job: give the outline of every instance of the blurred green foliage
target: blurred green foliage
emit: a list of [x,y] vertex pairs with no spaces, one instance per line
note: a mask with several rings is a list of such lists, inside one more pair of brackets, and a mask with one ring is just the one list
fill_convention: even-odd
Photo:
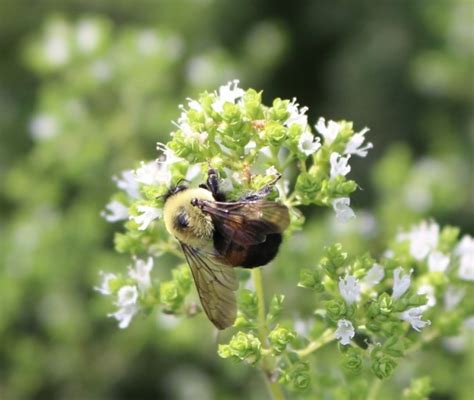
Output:
[[[103,317],[110,311],[108,303],[93,291],[100,269],[122,271],[128,261],[113,252],[113,228],[98,216],[114,189],[110,178],[140,159],[154,158],[156,141],[166,141],[180,110],[176,106],[203,90],[212,90],[236,76],[246,86],[264,89],[264,99],[296,97],[316,115],[354,120],[358,126],[368,125],[375,149],[366,160],[354,162],[352,174],[362,187],[353,198],[359,219],[342,227],[332,216],[315,214],[308,207],[305,229],[286,242],[276,263],[264,270],[265,285],[286,296],[285,312],[299,312],[303,318],[313,312],[304,290],[296,291],[300,269],[311,267],[323,246],[340,240],[348,251],[384,252],[383,244],[401,225],[406,226],[425,216],[459,226],[465,232],[474,232],[472,79],[474,40],[472,30],[473,5],[469,0],[328,2],[322,1],[270,2],[200,0],[164,1],[112,1],[46,0],[34,2],[0,2],[0,288],[0,399],[209,399],[266,398],[265,389],[253,371],[217,358],[217,343],[229,340],[225,332],[216,337],[204,317],[178,321],[171,317],[151,315],[122,332],[113,320]],[[384,385],[384,398],[396,398],[400,386],[409,387],[412,378],[429,374],[436,399],[469,399],[472,387],[474,349],[471,341],[462,346],[437,343],[397,369],[397,374]],[[329,346],[318,353],[318,380],[334,382],[334,349]],[[164,258],[156,270],[163,279],[170,279],[168,267],[174,260]],[[405,398],[424,390],[427,382],[414,383]],[[335,391],[334,398],[347,398]]]

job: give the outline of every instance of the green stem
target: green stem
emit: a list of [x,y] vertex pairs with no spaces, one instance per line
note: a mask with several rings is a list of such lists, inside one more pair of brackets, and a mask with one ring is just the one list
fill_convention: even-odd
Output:
[[263,286],[261,270],[260,268],[255,268],[251,271],[258,301],[258,330],[260,338],[262,345],[266,344],[267,340],[266,319],[265,303]]
[[382,380],[380,379],[375,377],[372,382],[367,398],[367,400],[375,400],[379,399],[378,394],[382,385]]
[[334,330],[332,329],[328,329],[323,332],[323,333],[319,338],[309,343],[307,347],[303,349],[295,351],[300,358],[305,357],[313,352],[317,350],[326,344],[334,340]]
[[[261,269],[255,267],[252,271],[252,277],[254,284],[258,301],[258,333],[261,343],[262,349],[268,349],[267,334],[265,303]],[[272,369],[268,364],[266,356],[263,356],[260,365],[266,381],[267,386],[273,400],[284,400],[285,398],[282,389],[279,384],[280,383],[274,381],[272,375]]]

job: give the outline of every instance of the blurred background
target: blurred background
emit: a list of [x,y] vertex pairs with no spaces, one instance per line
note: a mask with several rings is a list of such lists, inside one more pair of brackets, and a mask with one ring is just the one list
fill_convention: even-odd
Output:
[[[357,252],[369,248],[376,255],[384,252],[383,243],[402,227],[431,216],[440,223],[458,225],[465,234],[474,232],[473,145],[474,3],[470,0],[293,1],[167,0],[51,0],[25,1],[1,0],[0,11],[0,399],[266,399],[265,387],[252,369],[217,358],[216,347],[219,339],[204,316],[185,321],[157,314],[135,320],[127,330],[118,330],[115,320],[105,317],[112,305],[92,289],[99,284],[98,270],[124,271],[130,259],[113,251],[113,234],[121,228],[106,223],[99,215],[116,187],[110,177],[156,155],[155,142],[166,141],[179,114],[178,105],[203,90],[212,90],[231,79],[240,78],[241,86],[263,90],[267,104],[275,97],[297,98],[300,104],[309,106],[309,119],[313,125],[319,117],[354,120],[356,131],[370,126],[368,138],[375,146],[366,159],[352,160],[352,175],[362,186],[352,199],[358,218],[347,226],[335,223],[331,210],[306,209],[306,228],[286,243],[277,262],[264,272],[268,293],[286,293],[288,318],[309,316],[314,306],[296,289],[299,268],[311,266],[319,255],[313,250],[339,240],[347,250]],[[397,392],[415,375],[430,374],[435,388],[433,399],[467,399],[474,370],[473,342],[449,346],[439,343],[400,366],[396,375],[386,385],[384,398],[397,398]],[[320,379],[335,379],[331,367],[339,362],[333,347],[320,354],[326,361],[317,367]],[[156,260],[156,273],[166,276],[175,259]]]

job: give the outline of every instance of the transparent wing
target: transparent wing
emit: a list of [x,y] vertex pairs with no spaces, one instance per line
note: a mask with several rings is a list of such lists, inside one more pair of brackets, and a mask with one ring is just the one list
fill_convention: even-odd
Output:
[[290,222],[289,212],[287,207],[283,205],[272,201],[264,200],[229,202],[218,202],[202,200],[197,200],[196,204],[204,212],[210,215],[214,223],[215,228],[226,238],[233,242],[243,245],[251,245],[262,243],[266,240],[267,235],[274,233],[282,233],[288,226]]
[[234,291],[238,289],[238,283],[232,267],[225,260],[218,256],[202,250],[180,243],[188,263],[191,269],[196,286],[203,308],[210,321],[219,329],[224,329],[232,325],[235,321],[237,309]]

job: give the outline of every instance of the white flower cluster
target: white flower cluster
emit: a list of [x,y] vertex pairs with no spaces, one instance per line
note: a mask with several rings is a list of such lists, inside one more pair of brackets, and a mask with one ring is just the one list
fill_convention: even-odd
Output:
[[[369,288],[380,283],[385,276],[384,267],[376,263],[368,270],[361,283],[352,275],[346,274],[344,278],[340,277],[338,286],[340,294],[349,307],[359,301],[361,291]],[[404,270],[400,267],[394,270],[393,277],[394,280],[392,292],[392,300],[399,300],[407,291],[410,287],[412,270],[407,274],[402,274]],[[424,307],[415,307],[405,310],[399,318],[410,323],[413,328],[418,331],[431,324],[431,322],[421,320]],[[339,340],[342,345],[348,345],[355,334],[355,330],[352,322],[345,319],[340,319],[337,324],[337,328],[335,332],[335,338]]]
[[[142,161],[140,167],[135,170],[126,170],[121,173],[120,177],[112,177],[118,188],[125,192],[130,201],[134,201],[141,198],[140,191],[140,185],[159,185],[170,186],[172,177],[170,169],[171,165],[181,160],[171,150],[159,142],[157,147],[163,154],[160,159],[146,163]],[[106,210],[100,214],[109,222],[115,222],[128,219],[134,220],[139,226],[138,230],[146,230],[151,222],[162,216],[162,210],[158,208],[146,205],[137,205],[138,215],[130,215],[128,206],[117,200],[113,200],[106,205]],[[192,178],[190,175],[185,178]]]
[[462,280],[474,281],[474,239],[469,235],[464,235],[452,254],[446,254],[438,250],[440,231],[440,226],[433,221],[428,222],[424,221],[414,227],[408,232],[403,232],[398,234],[397,241],[409,241],[409,248],[411,256],[418,261],[426,261],[430,272],[446,272],[451,264],[452,265],[453,258],[457,257],[459,261],[458,276]]
[[460,242],[456,248],[454,253],[459,259],[459,265],[458,276],[462,279],[470,281],[474,281],[474,238],[469,235],[464,235]]
[[[119,328],[123,329],[128,327],[133,317],[137,314],[140,309],[139,299],[140,293],[144,293],[151,287],[151,282],[150,273],[153,267],[153,260],[150,256],[147,261],[136,258],[134,261],[134,265],[129,267],[128,273],[128,277],[133,280],[133,284],[123,285],[116,293],[117,298],[114,304],[118,307],[117,311],[108,315],[116,319],[119,323]],[[112,295],[114,292],[109,285],[113,280],[120,279],[115,274],[102,272],[102,282],[100,287],[94,288],[104,295]]]
[[[373,144],[369,142],[364,146],[365,136],[369,129],[365,128],[359,132],[352,135],[346,146],[342,155],[336,152],[331,153],[330,158],[330,179],[334,179],[339,176],[345,176],[350,172],[351,168],[348,163],[351,155],[356,155],[360,157],[366,157],[369,149],[373,148]],[[343,128],[343,125],[337,122],[329,120],[326,125],[325,119],[321,117],[315,126],[316,130],[323,136],[325,144],[331,144],[337,137]],[[337,220],[345,222],[356,216],[350,205],[350,201],[349,197],[342,197],[333,200],[332,204],[335,211]]]

